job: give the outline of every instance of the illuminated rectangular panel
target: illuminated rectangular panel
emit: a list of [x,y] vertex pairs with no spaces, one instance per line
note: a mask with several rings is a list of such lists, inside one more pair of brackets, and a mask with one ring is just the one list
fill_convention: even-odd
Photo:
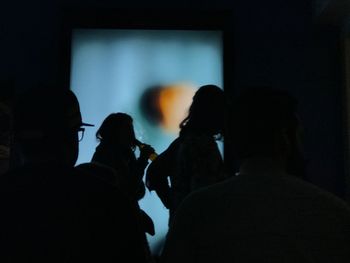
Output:
[[[71,79],[71,88],[79,98],[83,120],[90,123],[94,123],[95,127],[86,129],[85,136],[81,143],[78,163],[89,162],[98,143],[95,138],[96,131],[105,117],[113,112],[125,112],[133,117],[136,135],[138,139],[153,146],[157,152],[162,152],[178,134],[175,130],[168,130],[165,126],[169,127],[168,120],[164,123],[151,122],[141,104],[141,98],[151,87],[171,88],[175,90],[192,89],[196,90],[200,85],[213,84],[223,88],[223,48],[222,31],[141,30],[99,29],[75,29],[72,36]],[[157,245],[166,234],[168,222],[168,212],[163,206],[154,192],[146,194],[145,198],[140,201],[140,206],[153,218],[156,229],[156,237],[149,237],[150,246],[154,250],[158,250]],[[172,99],[165,104],[169,113],[169,107],[187,108],[190,101],[180,94],[190,94],[186,92],[174,92],[181,97],[174,98],[172,91],[170,96],[165,96]]]

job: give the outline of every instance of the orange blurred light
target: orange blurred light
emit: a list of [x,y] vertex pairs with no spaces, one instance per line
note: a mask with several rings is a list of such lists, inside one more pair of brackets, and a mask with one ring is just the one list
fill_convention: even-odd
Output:
[[174,133],[179,133],[179,125],[182,120],[186,117],[194,95],[196,90],[193,85],[185,84],[174,84],[165,86],[161,89],[159,97],[159,107],[162,117],[161,125],[167,132]]

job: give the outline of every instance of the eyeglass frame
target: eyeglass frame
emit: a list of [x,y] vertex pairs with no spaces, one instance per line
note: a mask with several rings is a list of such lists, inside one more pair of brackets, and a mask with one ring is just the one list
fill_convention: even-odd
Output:
[[[85,131],[85,128],[81,127],[79,127],[77,131],[78,137],[78,141],[81,142],[83,140]],[[80,135],[81,133],[81,137]]]

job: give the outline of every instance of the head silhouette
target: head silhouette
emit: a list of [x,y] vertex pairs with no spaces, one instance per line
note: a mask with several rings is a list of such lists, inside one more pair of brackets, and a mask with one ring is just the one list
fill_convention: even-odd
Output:
[[217,135],[221,134],[223,130],[224,122],[224,107],[225,103],[224,96],[224,92],[218,87],[214,85],[206,85],[200,87],[196,92],[193,98],[192,103],[190,107],[188,115],[180,124],[180,135],[182,135],[189,132],[198,134]]
[[115,144],[115,143],[129,147],[133,147],[135,144],[135,135],[133,125],[133,120],[131,116],[127,114],[123,113],[112,113],[105,118],[102,124],[96,133],[96,138],[102,142],[106,142],[110,144]]
[[14,128],[15,142],[18,148],[22,163],[27,163],[47,161],[60,163],[71,166],[75,165],[78,155],[78,131],[80,127],[86,125],[82,121],[78,100],[72,91],[64,89],[46,87],[42,88],[31,89],[20,95],[16,103],[14,113]]
[[281,159],[285,166],[286,171],[292,174],[302,177],[304,176],[304,161],[301,146],[301,126],[296,113],[297,107],[297,101],[290,95],[286,92],[265,87],[258,87],[248,89],[237,96],[233,103],[233,108],[232,119],[230,124],[233,125],[232,132],[233,148],[240,160],[263,157]]

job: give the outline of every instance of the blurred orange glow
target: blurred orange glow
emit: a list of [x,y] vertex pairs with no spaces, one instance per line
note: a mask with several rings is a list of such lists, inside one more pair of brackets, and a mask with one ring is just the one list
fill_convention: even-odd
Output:
[[175,84],[173,85],[164,86],[160,92],[159,99],[159,108],[162,116],[162,120],[161,124],[164,129],[168,132],[173,133],[179,133],[179,125],[182,120],[186,117],[194,95],[196,90],[193,85],[185,84]]

